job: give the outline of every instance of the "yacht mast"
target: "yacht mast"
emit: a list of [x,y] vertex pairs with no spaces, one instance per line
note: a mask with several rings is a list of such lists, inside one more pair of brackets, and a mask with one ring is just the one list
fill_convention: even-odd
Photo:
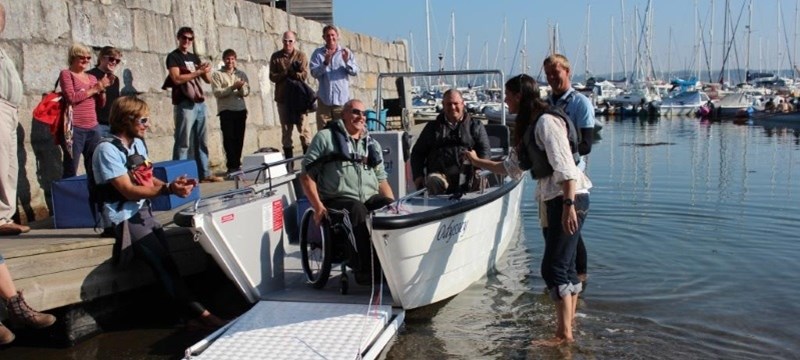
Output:
[[695,50],[696,66],[695,64],[696,77],[698,81],[701,79],[701,37],[699,31],[700,26],[699,19],[699,12],[698,7],[697,0],[694,0],[695,16]]
[[521,67],[521,73],[527,74],[529,66],[528,65],[527,42],[527,19],[523,19],[523,46],[521,50],[521,60],[522,58]]
[[[584,83],[588,79],[590,74],[589,69],[589,41],[590,17],[591,5],[587,3],[586,27],[586,36],[585,43],[584,62],[585,68]],[[613,40],[612,43],[613,45]]]
[[749,0],[748,9],[749,14],[748,15],[747,35],[746,42],[746,50],[745,73],[745,83],[750,82],[747,76],[750,70],[750,55],[751,43],[752,23],[753,1]]
[[627,88],[629,75],[627,71],[628,70],[627,65],[627,40],[628,42],[627,34],[627,30],[625,26],[625,16],[626,18],[625,11],[624,0],[620,0],[621,6],[621,23],[623,34],[623,42],[622,40],[623,46],[623,77],[625,80],[625,85]]
[[710,42],[709,46],[712,50],[709,51],[708,68],[709,82],[715,81],[711,78],[713,62],[713,49],[714,31],[713,32],[714,26],[714,0],[711,0],[711,10],[710,31],[709,29],[710,37]]
[[430,23],[429,4],[429,0],[426,0],[426,19],[427,41],[427,61],[428,71],[432,71],[431,52],[431,42]]
[[[456,57],[455,24],[455,18],[454,11],[451,11],[451,28],[452,50],[452,69],[453,71],[457,70]],[[457,89],[457,80],[454,74],[452,79],[453,83],[452,87]]]
[[615,70],[614,64],[615,62],[614,57],[615,48],[614,35],[614,18],[615,17],[611,16],[611,52],[610,61],[611,71],[610,80],[614,80]]

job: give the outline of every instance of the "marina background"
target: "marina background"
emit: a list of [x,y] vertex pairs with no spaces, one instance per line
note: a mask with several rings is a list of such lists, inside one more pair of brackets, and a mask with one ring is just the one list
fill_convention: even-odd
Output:
[[[623,50],[627,50],[628,73],[633,69],[636,34],[640,34],[647,0],[624,0],[538,1],[512,0],[493,2],[480,1],[430,0],[430,31],[432,70],[439,70],[438,54],[442,53],[444,69],[453,71],[453,26],[455,30],[456,68],[498,68],[511,75],[522,72],[522,49],[527,37],[527,73],[537,76],[542,60],[549,54],[552,35],[549,29],[558,24],[559,50],[571,60],[575,80],[582,81],[584,77],[586,44],[588,40],[588,69],[595,75],[610,78],[613,69],[615,79],[622,78],[624,54]],[[708,58],[715,79],[722,65],[724,44],[734,38],[734,47],[729,56],[728,67],[745,68],[746,38],[749,0],[656,0],[652,2],[653,24],[651,33],[653,47],[652,56],[656,73],[695,69],[697,44],[701,46],[702,81],[707,81],[706,71]],[[426,0],[407,2],[349,0],[334,2],[334,22],[352,31],[369,34],[387,41],[402,39],[412,40],[411,62],[417,71],[427,70]],[[761,71],[790,70],[797,59],[798,3],[792,0],[752,0],[753,7],[750,50],[751,68]],[[729,29],[725,40],[725,3],[729,3]],[[636,13],[639,19],[639,27],[634,29]],[[527,32],[523,33],[523,21],[527,21]],[[392,21],[387,21],[383,14],[391,14]],[[455,26],[451,22],[451,14],[455,20]],[[483,48],[488,47],[488,58]]]
[[[479,358],[496,359],[636,359],[647,358],[718,359],[796,359],[799,352],[800,325],[792,320],[800,316],[800,309],[796,303],[800,290],[793,282],[800,252],[796,228],[800,211],[800,127],[786,125],[713,122],[692,118],[676,117],[664,119],[619,118],[608,120],[589,158],[588,172],[594,184],[584,235],[589,251],[589,288],[580,302],[575,346],[555,350],[529,347],[530,340],[550,336],[554,323],[552,306],[538,271],[543,245],[531,180],[527,182],[522,209],[523,222],[520,234],[498,266],[498,270],[449,301],[408,313],[406,325],[386,353],[385,359]],[[122,325],[69,349],[17,346],[1,353],[3,358],[19,359],[175,359],[196,340],[168,324]]]

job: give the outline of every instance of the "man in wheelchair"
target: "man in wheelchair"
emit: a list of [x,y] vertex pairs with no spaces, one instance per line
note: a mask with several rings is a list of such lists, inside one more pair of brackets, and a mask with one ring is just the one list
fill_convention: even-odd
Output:
[[[325,218],[336,222],[332,226],[338,225],[340,217],[328,217],[328,209],[347,210],[356,245],[354,258],[348,259],[348,263],[355,272],[356,283],[368,284],[380,274],[380,266],[372,251],[370,230],[367,223],[369,212],[382,207],[392,202],[394,197],[384,168],[382,150],[379,144],[370,137],[366,129],[365,105],[359,100],[349,100],[344,106],[341,120],[332,121],[315,135],[303,159],[300,182],[314,212],[314,221],[318,224]],[[336,239],[336,241],[346,241],[349,245],[348,239]]]

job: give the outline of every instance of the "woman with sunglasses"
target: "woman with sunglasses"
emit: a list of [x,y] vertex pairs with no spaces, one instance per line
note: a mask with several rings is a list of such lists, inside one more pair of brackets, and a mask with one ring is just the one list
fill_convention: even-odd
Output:
[[87,72],[99,81],[105,78],[109,78],[109,86],[106,87],[105,92],[106,101],[104,107],[97,104],[96,109],[100,132],[101,137],[109,136],[110,132],[109,121],[109,115],[111,104],[120,96],[120,82],[117,76],[115,76],[115,72],[122,59],[122,54],[120,50],[111,46],[105,46],[99,52],[96,66]]
[[593,184],[575,164],[579,158],[576,131],[570,119],[559,109],[550,107],[546,101],[540,98],[538,86],[533,78],[524,73],[508,80],[505,85],[506,96],[505,101],[511,113],[517,114],[514,132],[514,149],[505,161],[497,162],[478,158],[474,151],[465,152],[473,165],[498,173],[521,177],[523,170],[530,170],[533,178],[537,179],[536,199],[539,204],[539,215],[545,241],[545,246],[541,267],[541,274],[549,291],[550,296],[556,304],[557,320],[555,336],[549,339],[533,341],[534,345],[545,346],[556,346],[574,342],[572,331],[578,297],[583,287],[577,276],[575,264],[578,238],[589,207],[589,191]]
[[105,106],[105,90],[110,84],[110,80],[106,77],[99,80],[86,73],[92,57],[90,49],[83,44],[75,43],[71,47],[68,53],[68,62],[69,68],[61,71],[59,77],[59,81],[66,103],[72,106],[72,125],[71,144],[66,137],[60,140],[63,152],[63,169],[62,178],[75,177],[80,161],[80,156],[84,155],[84,165],[87,172],[91,170],[91,162],[93,150],[100,138],[96,109],[96,105]]

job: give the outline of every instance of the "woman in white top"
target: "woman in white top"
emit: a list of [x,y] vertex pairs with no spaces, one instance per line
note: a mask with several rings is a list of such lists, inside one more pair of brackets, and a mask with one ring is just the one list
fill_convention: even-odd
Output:
[[555,335],[552,339],[532,341],[537,346],[556,346],[573,342],[572,328],[578,296],[582,289],[575,267],[576,248],[581,229],[589,207],[589,190],[593,184],[576,165],[577,155],[577,137],[574,126],[564,113],[556,108],[551,108],[539,95],[539,90],[535,80],[526,74],[521,74],[508,80],[505,85],[506,96],[505,100],[510,112],[517,114],[514,132],[514,146],[508,158],[500,162],[481,159],[472,151],[466,153],[473,165],[498,173],[521,177],[527,169],[537,181],[536,199],[539,204],[539,217],[545,240],[545,247],[541,267],[541,274],[552,298],[557,304],[557,323]]

